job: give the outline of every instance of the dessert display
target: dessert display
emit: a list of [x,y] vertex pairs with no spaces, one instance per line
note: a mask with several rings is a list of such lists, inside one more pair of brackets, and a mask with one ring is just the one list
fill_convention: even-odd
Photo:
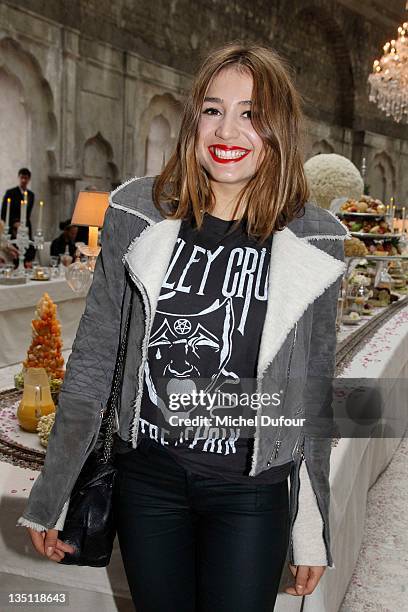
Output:
[[[348,285],[346,293],[345,316],[342,321],[349,323],[350,315],[353,315],[351,320],[355,321],[360,319],[360,315],[362,315],[364,306],[372,295],[370,288],[372,280],[368,275],[358,271],[353,271],[348,279]],[[354,316],[358,313],[358,317]]]
[[27,352],[27,356],[23,363],[23,368],[21,372],[14,377],[16,388],[22,388],[24,373],[28,368],[32,367],[36,368],[43,367],[46,371],[50,380],[50,387],[53,394],[58,393],[64,377],[64,359],[62,355],[62,348],[61,325],[56,316],[57,307],[48,294],[44,293],[37,305],[36,312],[36,316],[32,321],[32,340]]
[[47,447],[48,445],[48,439],[55,421],[55,413],[51,413],[40,417],[38,422],[37,429],[38,434],[40,442],[42,446]]
[[384,259],[380,261],[370,260],[363,257],[354,263],[356,264],[345,280],[345,290],[343,294],[343,302],[341,323],[352,325],[374,314],[377,308],[383,308],[396,301],[408,293],[408,262],[396,259],[388,262]]
[[401,293],[403,294],[408,293],[408,270],[406,270],[406,264],[401,264],[401,261],[391,261],[388,267],[388,272],[392,280],[391,284],[391,288],[397,293]]
[[36,310],[36,317],[32,322],[32,341],[27,353],[27,357],[23,364],[23,368],[32,367],[44,367],[47,372],[52,378],[63,379],[64,373],[63,367],[64,361],[62,354],[61,324],[56,317],[57,306],[46,292],[39,301]]
[[40,268],[36,268],[32,276],[32,280],[41,281],[46,281],[50,280],[50,278],[49,274],[47,274],[43,268],[39,267]]
[[382,307],[388,306],[392,302],[391,295],[391,291],[386,288],[376,288],[373,293],[373,297],[369,299],[369,304],[373,306]]
[[349,198],[345,203],[340,206],[339,214],[357,215],[361,215],[382,216],[386,214],[386,206],[379,200],[366,195],[363,195],[357,200]]
[[366,234],[384,236],[382,235],[392,236],[394,235],[390,226],[386,220],[368,219],[347,219],[343,218],[342,222],[350,231],[353,235],[357,234],[362,235]]
[[364,316],[372,316],[374,310],[372,306],[369,302],[366,302],[363,306],[361,313]]
[[355,325],[359,323],[361,319],[360,314],[354,311],[351,311],[349,315],[345,315],[342,320],[346,325]]
[[344,251],[346,257],[359,256],[363,256],[369,254],[368,250],[365,243],[357,237],[353,237],[344,241]]

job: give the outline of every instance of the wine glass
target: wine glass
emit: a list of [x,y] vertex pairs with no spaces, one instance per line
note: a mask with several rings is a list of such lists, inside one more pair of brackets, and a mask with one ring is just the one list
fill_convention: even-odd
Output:
[[58,270],[59,260],[59,256],[50,256],[51,276],[55,279],[58,274]]

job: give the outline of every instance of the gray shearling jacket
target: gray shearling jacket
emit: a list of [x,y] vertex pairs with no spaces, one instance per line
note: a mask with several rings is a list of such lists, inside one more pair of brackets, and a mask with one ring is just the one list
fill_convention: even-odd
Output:
[[[98,436],[102,415],[110,394],[116,357],[123,332],[132,292],[133,296],[120,402],[117,418],[117,434],[136,449],[143,383],[143,374],[150,332],[162,283],[180,228],[180,220],[163,219],[152,200],[153,176],[130,179],[112,192],[103,227],[101,252],[97,260],[93,280],[67,365],[54,425],[50,436],[44,465],[32,488],[26,508],[17,524],[40,530],[63,526],[58,520],[66,510],[73,485]],[[294,220],[283,230],[274,234],[270,263],[267,310],[260,344],[257,371],[257,390],[261,392],[285,389],[281,406],[262,406],[257,413],[277,418],[281,414],[291,418],[305,417],[307,422],[318,423],[317,427],[267,427],[257,424],[250,477],[270,468],[292,461],[290,480],[290,534],[298,511],[301,464],[305,463],[323,526],[323,536],[327,565],[334,567],[330,544],[329,513],[329,492],[331,399],[327,383],[334,375],[336,338],[335,323],[339,285],[345,269],[343,239],[349,236],[347,229],[331,213],[307,202],[304,217]],[[295,563],[293,540],[291,536],[289,548],[289,561]]]

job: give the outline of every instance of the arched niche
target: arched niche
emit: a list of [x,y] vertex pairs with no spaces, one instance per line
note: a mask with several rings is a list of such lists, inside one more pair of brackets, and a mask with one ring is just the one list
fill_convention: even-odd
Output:
[[387,153],[383,151],[376,154],[369,166],[367,172],[367,182],[369,187],[370,195],[381,200],[385,203],[389,203],[391,197],[395,196],[396,184],[396,173],[395,166],[392,159]]
[[160,173],[163,165],[168,160],[174,149],[180,125],[182,106],[180,102],[169,93],[161,95],[157,95],[152,98],[142,115],[140,124],[139,139],[142,146],[137,145],[137,150],[144,150],[144,156],[143,165],[141,172],[148,175],[154,175]]
[[159,174],[167,160],[169,155],[172,143],[171,134],[171,130],[169,122],[160,114],[152,119],[146,141],[146,145],[145,158],[146,162],[145,169],[145,174],[149,176]]
[[16,185],[18,181],[17,174],[20,167],[27,167],[33,172],[29,188],[35,192],[35,203],[31,218],[34,230],[38,213],[38,200],[45,200],[44,221],[47,239],[52,236],[56,215],[51,199],[49,177],[55,170],[53,163],[57,146],[57,124],[54,111],[54,102],[51,89],[36,58],[23,47],[21,43],[8,36],[0,39],[0,120],[2,139],[2,145],[0,149],[0,189],[2,197],[5,190]]
[[88,188],[91,186],[101,191],[111,191],[113,187],[117,182],[118,174],[118,170],[116,165],[113,161],[113,150],[109,142],[99,132],[84,142],[82,160],[82,180],[76,182],[76,192],[82,189]]
[[3,191],[7,186],[18,182],[16,177],[19,167],[29,164],[30,156],[31,116],[27,109],[24,88],[22,84],[14,74],[10,74],[5,68],[0,67],[0,131],[2,140],[0,150],[0,184]]

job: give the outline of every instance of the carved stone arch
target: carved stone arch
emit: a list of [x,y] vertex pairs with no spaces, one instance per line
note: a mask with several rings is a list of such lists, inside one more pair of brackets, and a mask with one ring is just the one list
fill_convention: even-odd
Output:
[[[18,169],[23,166],[29,167],[32,173],[32,179],[28,187],[35,192],[37,202],[41,199],[45,201],[44,216],[44,226],[52,224],[54,217],[53,207],[49,205],[51,196],[49,177],[55,170],[55,153],[57,149],[57,124],[54,107],[54,100],[50,86],[37,59],[20,42],[9,36],[0,39],[0,99],[2,111],[2,121],[7,127],[2,133],[2,145],[0,155],[0,184],[5,188],[16,186]],[[35,204],[31,218],[34,228],[38,212]]]
[[[300,44],[296,35],[297,44],[293,46],[293,53],[290,53],[290,59],[297,69],[297,79],[298,85],[305,99],[307,113],[315,118],[350,128],[353,126],[355,89],[352,62],[350,52],[341,28],[335,19],[329,3],[324,0],[314,0],[303,3],[299,11],[295,12],[288,26],[291,31],[300,33],[305,38],[304,51],[299,53]],[[319,61],[322,65],[322,70],[319,69]]]
[[390,198],[395,195],[396,187],[396,167],[390,155],[384,151],[377,153],[373,158],[367,170],[367,181],[371,195],[380,199],[384,202],[389,202]]
[[141,128],[139,132],[139,140],[140,144],[136,150],[143,150],[145,157],[143,167],[143,174],[159,174],[163,165],[169,158],[174,149],[180,125],[182,112],[182,103],[169,93],[161,95],[155,95],[150,101],[141,118]]
[[76,188],[77,191],[91,186],[103,191],[110,191],[117,182],[118,178],[118,169],[113,160],[113,149],[109,142],[108,142],[99,131],[97,133],[86,140],[83,147],[82,162],[82,181],[77,181]]
[[325,139],[321,139],[321,140],[315,142],[312,146],[310,157],[312,157],[319,154],[328,154],[335,153],[335,150],[333,146]]
[[19,78],[5,66],[0,66],[0,132],[2,136],[2,145],[0,151],[0,185],[4,186],[17,180],[17,168],[31,165],[31,130],[32,118],[27,106],[23,84]]

